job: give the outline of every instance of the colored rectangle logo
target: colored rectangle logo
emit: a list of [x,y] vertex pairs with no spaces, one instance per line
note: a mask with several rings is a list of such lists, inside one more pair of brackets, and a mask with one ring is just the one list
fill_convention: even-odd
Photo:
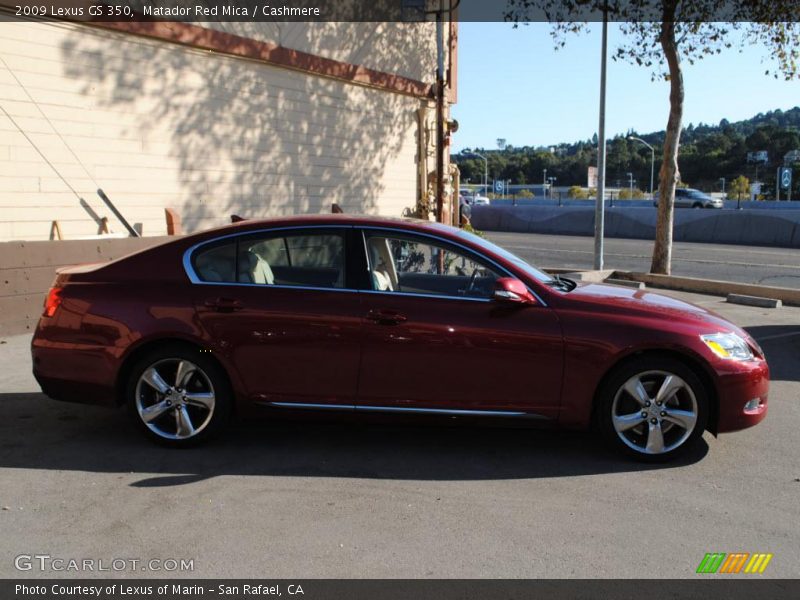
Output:
[[762,574],[773,557],[772,553],[752,553],[739,552],[735,553],[706,553],[697,568],[695,573],[702,574],[738,574],[742,573],[749,574]]

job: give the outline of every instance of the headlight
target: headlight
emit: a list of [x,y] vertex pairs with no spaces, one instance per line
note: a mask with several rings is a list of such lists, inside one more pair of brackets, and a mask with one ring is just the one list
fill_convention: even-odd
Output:
[[702,341],[718,356],[723,359],[740,360],[752,360],[753,354],[748,344],[744,339],[737,335],[732,333],[718,333],[700,336]]

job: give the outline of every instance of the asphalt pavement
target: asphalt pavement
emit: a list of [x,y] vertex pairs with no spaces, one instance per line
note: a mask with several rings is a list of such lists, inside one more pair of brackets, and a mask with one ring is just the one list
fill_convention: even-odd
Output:
[[433,578],[564,577],[691,578],[706,552],[767,552],[775,555],[762,577],[798,577],[800,563],[800,308],[762,309],[725,304],[719,298],[675,294],[713,308],[749,329],[766,350],[773,374],[768,418],[756,428],[715,438],[707,433],[698,452],[679,463],[659,466],[637,464],[607,451],[591,434],[418,424],[255,421],[235,423],[227,435],[207,446],[183,452],[154,446],[130,427],[122,411],[60,403],[44,398],[30,374],[29,336],[4,338],[0,347],[0,577],[87,577],[92,572],[17,571],[14,558],[38,553],[64,559],[193,560],[193,570],[95,573],[104,576]]
[[[675,242],[673,248],[672,275],[793,288],[800,288],[800,249],[743,246],[680,242]],[[487,238],[535,265],[542,267],[563,267],[579,269],[592,269],[594,257],[594,241],[593,237],[497,232],[486,232]],[[653,242],[648,240],[616,239],[605,239],[605,268],[632,271],[646,272],[650,270],[653,247]]]

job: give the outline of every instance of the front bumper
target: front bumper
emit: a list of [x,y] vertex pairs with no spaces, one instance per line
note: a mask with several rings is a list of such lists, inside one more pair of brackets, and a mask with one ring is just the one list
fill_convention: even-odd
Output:
[[719,410],[717,424],[717,433],[731,432],[754,426],[765,418],[768,410],[769,376],[769,369],[765,360],[758,359],[742,363],[731,363],[731,369],[719,375],[717,388],[719,404]]

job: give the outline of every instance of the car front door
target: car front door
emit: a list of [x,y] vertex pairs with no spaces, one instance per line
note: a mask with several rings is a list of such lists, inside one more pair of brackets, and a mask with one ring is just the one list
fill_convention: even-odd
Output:
[[364,238],[371,284],[363,296],[362,309],[366,319],[358,391],[358,410],[462,413],[467,411],[551,418],[556,418],[559,409],[563,361],[563,345],[560,325],[555,312],[541,304],[533,306],[507,306],[492,300],[495,279],[507,275],[501,268],[467,249],[441,239],[392,230],[364,230]]
[[215,351],[223,353],[237,370],[251,400],[279,407],[308,404],[352,406],[357,386],[361,328],[363,316],[359,304],[360,293],[349,287],[345,264],[352,227],[272,230],[230,238],[199,248],[191,257],[198,319],[215,345]]

